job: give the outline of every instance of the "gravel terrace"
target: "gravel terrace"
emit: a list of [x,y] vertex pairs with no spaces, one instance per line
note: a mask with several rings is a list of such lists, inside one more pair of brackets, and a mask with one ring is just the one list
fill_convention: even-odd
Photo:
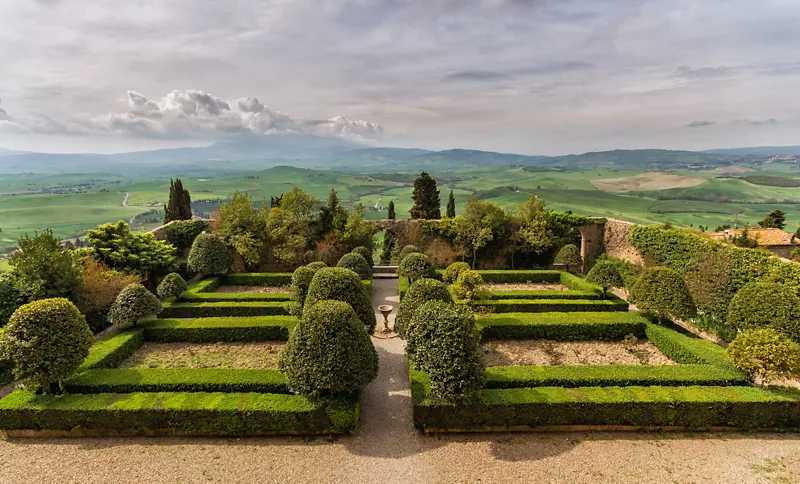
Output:
[[[373,339],[380,356],[380,375],[364,391],[360,428],[356,436],[335,439],[269,438],[143,438],[19,439],[0,442],[0,481],[5,482],[77,482],[116,483],[147,482],[243,482],[345,482],[349,483],[444,482],[524,483],[539,482],[596,483],[727,482],[737,483],[800,482],[800,434],[756,433],[508,433],[426,436],[413,430],[407,369],[402,340],[396,339]],[[372,304],[397,304],[397,280],[374,280]]]
[[630,365],[675,365],[676,363],[667,357],[651,343],[643,339],[628,347],[621,342],[588,341],[564,342],[545,340],[501,341],[488,342],[483,345],[487,366],[530,365],[539,366],[566,365],[609,365],[613,364]]

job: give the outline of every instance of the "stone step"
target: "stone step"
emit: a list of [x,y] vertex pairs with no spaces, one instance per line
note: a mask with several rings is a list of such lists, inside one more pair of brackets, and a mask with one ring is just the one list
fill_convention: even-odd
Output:
[[398,279],[398,278],[397,274],[391,273],[373,273],[373,279]]
[[396,273],[397,269],[397,266],[385,266],[377,265],[373,267],[373,273],[376,274],[392,274]]

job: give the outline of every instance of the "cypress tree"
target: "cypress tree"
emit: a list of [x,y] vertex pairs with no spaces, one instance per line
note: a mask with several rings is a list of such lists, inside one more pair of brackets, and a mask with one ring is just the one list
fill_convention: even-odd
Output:
[[415,180],[412,197],[414,204],[410,211],[411,219],[441,219],[441,213],[439,191],[436,184],[436,180],[431,177],[428,173],[422,172],[420,176]]
[[164,222],[165,224],[175,220],[192,220],[191,198],[189,192],[183,188],[181,180],[177,177],[174,181],[170,179],[170,189],[168,202],[164,206]]
[[446,217],[449,218],[454,218],[456,215],[456,209],[454,196],[453,191],[452,189],[450,192],[448,201],[446,209]]
[[[388,219],[393,220],[396,218],[395,207],[394,202],[390,200],[388,207]],[[800,232],[800,228],[798,228],[798,232]]]

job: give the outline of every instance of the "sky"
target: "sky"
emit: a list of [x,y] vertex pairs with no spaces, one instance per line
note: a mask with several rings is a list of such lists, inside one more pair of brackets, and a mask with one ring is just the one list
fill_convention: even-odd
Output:
[[80,0],[15,0],[0,3],[0,148],[47,152],[115,152],[209,144],[215,141],[291,133],[344,138],[370,145],[436,149],[465,148],[532,154],[561,154],[622,148],[706,149],[743,146],[800,144],[800,2],[793,0],[259,0],[84,1]]

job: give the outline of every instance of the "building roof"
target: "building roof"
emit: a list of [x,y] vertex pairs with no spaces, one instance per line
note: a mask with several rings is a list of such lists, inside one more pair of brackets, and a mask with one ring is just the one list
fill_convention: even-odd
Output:
[[[748,236],[756,240],[760,246],[789,246],[800,245],[800,241],[793,234],[777,228],[763,228],[757,227],[748,229]],[[721,240],[729,240],[735,237],[741,236],[743,230],[735,229],[729,229],[724,231],[708,234],[713,238]]]

